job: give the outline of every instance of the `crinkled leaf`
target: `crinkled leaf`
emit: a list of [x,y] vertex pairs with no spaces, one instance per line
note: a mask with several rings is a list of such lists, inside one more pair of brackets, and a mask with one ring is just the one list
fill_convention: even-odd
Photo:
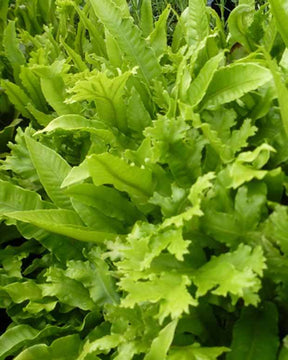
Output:
[[127,292],[127,296],[123,298],[121,304],[125,307],[133,308],[137,303],[148,302],[155,303],[160,302],[159,317],[161,324],[167,316],[171,315],[172,319],[176,319],[181,316],[184,312],[189,313],[189,305],[197,305],[197,303],[190,294],[186,288],[191,284],[187,276],[174,273],[164,273],[159,276],[154,276],[147,281],[134,281],[128,278],[122,278],[119,283],[120,288]]
[[223,254],[217,257],[212,257],[212,259],[196,271],[192,277],[194,283],[198,289],[196,293],[198,297],[204,295],[210,290],[213,294],[225,296],[229,293],[233,296],[236,301],[242,297],[247,305],[251,304],[256,305],[259,301],[258,292],[261,286],[260,278],[258,277],[263,275],[263,271],[266,267],[262,249],[258,247],[254,249],[246,245],[240,245],[237,250],[231,253]]

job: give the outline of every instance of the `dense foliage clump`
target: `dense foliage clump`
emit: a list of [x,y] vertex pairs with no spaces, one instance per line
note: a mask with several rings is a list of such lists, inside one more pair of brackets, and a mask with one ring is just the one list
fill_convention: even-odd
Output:
[[216,11],[201,0],[179,1],[174,8],[170,3],[159,11],[160,1],[92,0],[0,0],[0,141],[1,153],[0,176],[0,298],[1,316],[7,320],[0,338],[0,359],[33,360],[190,360],[237,359],[272,360],[288,358],[288,274],[288,208],[287,193],[288,155],[288,89],[288,0],[271,0],[267,3],[241,0],[226,19],[225,8]]

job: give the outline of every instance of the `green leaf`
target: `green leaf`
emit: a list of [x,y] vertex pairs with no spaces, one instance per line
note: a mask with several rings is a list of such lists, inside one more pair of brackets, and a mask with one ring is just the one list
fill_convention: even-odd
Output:
[[100,306],[109,303],[114,304],[118,303],[119,299],[118,295],[115,290],[115,286],[113,281],[107,264],[96,254],[92,251],[89,256],[89,262],[77,261],[69,261],[67,265],[67,269],[65,272],[66,276],[79,282],[89,291],[90,296],[94,303]]
[[233,332],[233,340],[231,346],[231,352],[227,356],[227,360],[238,360],[243,359],[252,360],[269,360],[276,359],[279,344],[278,335],[278,314],[276,306],[272,303],[266,302],[262,308],[256,309],[251,307],[247,308],[243,308],[240,319],[235,324]]
[[60,129],[70,131],[74,131],[78,130],[93,132],[97,133],[97,126],[103,125],[98,121],[86,119],[86,118],[80,115],[74,114],[66,114],[68,115],[63,115],[54,119],[43,129],[38,131],[36,134],[41,133],[47,132],[47,133]]
[[154,339],[152,343],[151,347],[149,351],[145,357],[144,360],[166,360],[167,352],[168,352],[172,342],[177,324],[177,320],[175,320],[166,325],[160,332],[157,338]]
[[93,155],[88,158],[88,167],[94,183],[97,186],[105,184],[110,184],[120,191],[126,191],[136,202],[144,202],[152,195],[154,184],[151,173],[148,169],[144,169],[130,165],[120,158],[119,158],[108,153],[104,153],[99,155]]
[[287,341],[288,337],[286,335],[283,341],[283,345],[279,354],[279,358],[277,359],[282,360],[287,360],[288,358],[288,346]]
[[14,303],[21,303],[26,300],[41,300],[42,298],[42,293],[41,289],[36,283],[31,280],[30,282],[29,280],[25,282],[14,282],[2,287],[2,290],[8,293],[8,294]]
[[9,22],[5,29],[3,39],[3,43],[5,51],[5,54],[11,64],[13,68],[14,74],[14,75],[18,80],[20,70],[20,66],[25,64],[26,60],[24,55],[19,48],[19,42],[17,38],[16,30],[15,25],[15,21],[9,21]]
[[40,77],[40,82],[42,91],[45,98],[49,105],[56,111],[59,116],[62,115],[74,113],[79,113],[77,104],[69,104],[65,103],[66,97],[67,97],[66,88],[63,78],[64,66],[64,61],[57,61],[49,66],[42,66],[38,65],[33,67],[33,71]]
[[218,67],[220,62],[225,58],[222,52],[221,53],[212,58],[207,61],[196,78],[192,82],[187,92],[187,99],[190,105],[194,107],[198,105],[205,95],[208,87]]
[[25,134],[29,135],[30,131],[27,127],[24,133],[20,127],[18,126],[14,141],[14,143],[9,143],[10,152],[3,163],[0,169],[6,170],[10,170],[17,179],[17,183],[23,185],[26,189],[37,190],[42,187],[40,183],[38,175],[31,160],[27,147],[25,139]]
[[246,4],[239,4],[230,14],[228,20],[228,24],[230,32],[234,42],[238,42],[245,47],[248,51],[252,51],[253,47],[254,47],[249,38],[247,29],[251,24],[253,20],[254,11],[253,6]]
[[283,126],[286,134],[288,137],[288,105],[286,100],[288,95],[288,90],[285,84],[286,83],[283,83],[281,71],[277,64],[274,60],[272,60],[270,56],[266,51],[265,54],[269,67],[273,76],[274,81],[279,104],[280,106],[280,110],[282,121]]
[[0,360],[4,360],[7,356],[23,346],[27,340],[31,340],[35,338],[39,332],[35,329],[28,325],[19,325],[11,328],[6,331],[0,338]]
[[122,233],[122,234],[126,232],[123,223],[109,216],[106,216],[102,211],[95,208],[95,207],[84,204],[80,201],[72,199],[72,203],[73,207],[80,217],[85,224],[92,229],[104,232],[118,233]]
[[35,192],[27,190],[12,184],[6,181],[0,180],[0,214],[2,215],[5,213],[16,211],[27,210],[42,209],[46,207],[45,202],[41,200],[40,195]]
[[217,295],[226,296],[229,292],[232,296],[233,302],[236,302],[239,298],[243,298],[246,304],[256,305],[259,301],[259,297],[257,293],[261,287],[261,283],[258,277],[263,275],[263,271],[266,267],[262,249],[259,247],[253,249],[249,246],[241,244],[235,252],[223,254],[217,257],[213,256],[211,260],[197,270],[192,277],[194,283],[198,288],[196,295],[199,297],[204,295],[209,291]]
[[[209,27],[208,16],[206,10],[206,5],[204,0],[189,0],[188,13],[187,20],[185,24],[186,29],[187,43],[190,46],[197,46],[209,33]],[[201,16],[198,15],[201,14]]]
[[6,27],[7,17],[8,10],[9,0],[3,0],[0,5],[0,42],[2,45],[3,33]]
[[66,187],[82,181],[90,177],[89,169],[88,164],[88,160],[87,158],[78,166],[73,167],[66,177],[61,185],[61,188],[65,188]]
[[288,1],[286,0],[269,0],[269,2],[272,14],[276,21],[276,23],[278,30],[282,37],[286,45],[287,48],[288,46],[288,27],[287,23],[288,9]]
[[235,153],[248,145],[248,138],[255,135],[257,128],[251,124],[251,120],[250,119],[246,119],[243,123],[239,130],[234,130],[231,137],[228,142],[229,146],[233,152],[234,153]]
[[26,108],[29,103],[32,102],[30,99],[22,89],[21,87],[7,80],[2,80],[0,85],[4,88],[6,93],[8,97],[11,102],[15,107],[23,116],[27,118],[31,118],[30,112]]
[[[121,342],[122,338],[121,334],[112,334],[110,335],[106,335],[92,342],[88,341],[84,344],[82,352],[77,360],[92,359],[98,360],[98,357],[94,354],[93,353],[105,352],[106,353],[110,351],[112,349],[118,346]],[[87,356],[89,354],[93,354],[93,358],[91,355],[91,358]]]
[[263,179],[267,175],[268,171],[266,170],[259,170],[266,164],[269,159],[271,152],[275,152],[275,149],[269,145],[264,143],[258,147],[253,151],[243,152],[239,155],[234,163],[227,169],[231,180],[231,182],[228,187],[236,188],[243,184],[243,183],[248,182],[255,178],[259,180]]
[[122,68],[123,64],[123,58],[122,53],[117,42],[114,37],[110,34],[110,33],[106,28],[105,33],[105,40],[107,53],[110,62],[113,67],[118,68]]
[[74,334],[75,335],[70,335],[56,339],[49,347],[45,344],[40,344],[34,345],[26,349],[17,356],[14,360],[39,360],[37,359],[46,360],[70,360],[76,358],[78,355],[81,342],[78,335]]
[[63,41],[61,41],[61,43],[70,57],[73,61],[77,69],[81,72],[87,70],[87,66],[86,65],[83,61],[80,55],[76,52],[67,44]]
[[65,304],[85,310],[90,310],[90,311],[95,309],[95,305],[90,297],[88,290],[79,282],[66,276],[65,271],[62,269],[55,267],[51,267],[46,271],[45,275],[47,282],[41,285],[42,291],[43,296],[54,296],[61,302]]
[[140,17],[141,23],[140,21],[142,32],[143,32],[143,36],[146,37],[150,35],[151,32],[152,34],[153,28],[153,14],[151,0],[143,0],[141,6],[141,12],[140,10],[141,19]]
[[36,226],[47,231],[62,235],[78,240],[86,242],[102,243],[104,240],[115,239],[116,234],[95,231],[89,228],[83,226],[83,224],[79,216],[74,211],[68,210],[54,210],[37,210],[10,212],[5,214],[7,217],[31,224]]
[[95,75],[89,77],[85,80],[78,81],[74,87],[69,91],[73,94],[69,101],[71,103],[77,101],[95,101],[99,116],[105,124],[118,127],[121,131],[125,131],[127,127],[126,120],[125,104],[123,98],[125,86],[127,81],[131,75],[130,70],[116,77],[110,78],[104,73],[99,72]]
[[71,238],[46,231],[36,226],[29,223],[21,222],[17,224],[17,228],[22,236],[27,239],[34,239],[38,241],[41,245],[55,256],[61,263],[65,263],[67,260],[74,259],[83,259],[82,251],[85,245],[81,242],[77,242],[72,238]]
[[155,24],[155,28],[154,29],[148,38],[149,42],[157,57],[160,57],[166,51],[167,47],[167,23],[169,15],[171,11],[169,4],[168,4],[166,8],[160,15],[158,19]]
[[20,78],[23,85],[26,90],[31,98],[32,102],[35,106],[38,109],[44,112],[48,112],[47,104],[42,92],[39,78],[34,74],[33,70],[29,67],[27,67],[21,66]]
[[195,306],[198,304],[188,291],[187,286],[189,286],[190,282],[187,276],[171,272],[169,273],[163,273],[158,276],[154,275],[149,281],[136,281],[128,277],[122,277],[118,286],[128,294],[125,298],[122,298],[121,304],[125,307],[133,308],[137,303],[140,304],[143,302],[160,303],[159,315],[158,316],[161,324],[167,316],[171,315],[172,319],[178,319],[184,312],[188,314],[190,305]]
[[256,89],[271,80],[271,74],[269,70],[255,63],[235,63],[218,70],[215,74],[209,86],[206,94],[203,100],[203,106],[209,108],[221,105],[230,102],[239,98],[246,93]]
[[131,17],[123,18],[120,9],[116,6],[112,0],[107,0],[104,2],[100,3],[96,0],[90,0],[90,2],[96,15],[117,41],[119,46],[123,53],[127,55],[133,66],[139,66],[139,73],[148,85],[161,74],[161,69],[156,57],[151,48],[146,45],[145,41],[141,36],[140,30],[134,25]]
[[190,346],[178,347],[173,347],[167,359],[168,360],[217,360],[219,356],[223,354],[225,352],[229,351],[229,349],[225,347],[202,347],[198,344],[197,343]]
[[[257,230],[258,225],[266,211],[266,196],[267,190],[265,185],[257,183],[255,184],[251,183],[239,188],[236,194],[235,199],[234,209],[232,209],[233,204],[227,205],[225,211],[214,210],[212,204],[208,203],[203,216],[200,221],[202,230],[218,241],[227,245],[233,248],[241,241],[249,242],[253,232]],[[223,201],[223,190],[220,191],[218,196],[214,199],[216,207],[218,207],[221,197]]]
[[78,7],[76,3],[73,5],[79,16],[81,24],[82,24],[84,29],[87,29],[89,35],[93,50],[95,51],[97,55],[101,56],[105,56],[106,52],[105,39],[102,32],[99,28],[98,24],[93,23],[93,19],[88,18],[87,11],[86,9],[80,10],[79,5]]
[[137,90],[133,87],[131,91],[131,95],[128,101],[127,108],[127,119],[128,127],[132,130],[138,132],[142,134],[143,130],[151,124],[151,119],[150,115],[146,109]]
[[16,357],[15,356],[15,360],[35,360],[41,358],[41,360],[49,360],[51,359],[51,355],[48,349],[47,345],[43,344],[36,344],[38,345],[34,345],[23,351]]
[[95,186],[91,184],[84,183],[84,184],[75,185],[70,187],[65,191],[67,195],[81,203],[96,209],[100,212],[109,217],[120,220],[125,224],[133,224],[142,215],[138,211],[129,200],[118,191],[112,188],[105,186]]
[[18,351],[23,347],[36,342],[39,342],[47,337],[58,335],[65,333],[69,328],[69,326],[64,326],[60,327],[48,325],[41,330],[38,330],[28,325],[20,324],[22,325],[16,325],[8,329],[0,338],[0,359],[2,360],[6,359],[9,354],[14,354]]
[[265,225],[264,230],[265,235],[272,241],[276,243],[284,254],[288,254],[288,234],[286,224],[288,217],[287,208],[278,204],[273,213],[269,217]]
[[38,124],[42,126],[45,126],[50,123],[49,122],[53,120],[54,116],[51,114],[47,114],[38,110],[30,103],[28,103],[27,107],[26,105],[27,110],[31,113],[38,123]]
[[32,139],[31,137],[26,136],[26,142],[30,155],[32,161],[38,174],[40,181],[51,200],[59,207],[68,209],[72,207],[71,202],[69,198],[64,192],[61,188],[61,184],[70,172],[71,168],[67,162],[57,153],[53,150]]

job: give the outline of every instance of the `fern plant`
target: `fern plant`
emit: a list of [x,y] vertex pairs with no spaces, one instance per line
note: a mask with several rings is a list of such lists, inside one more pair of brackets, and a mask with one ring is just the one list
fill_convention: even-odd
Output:
[[[12,110],[0,136],[0,140],[5,146],[0,169],[0,206],[1,232],[0,305],[11,321],[0,337],[0,359],[32,360],[71,359],[79,360],[100,359],[131,360],[246,359],[261,360],[284,359],[287,355],[287,220],[288,118],[286,81],[288,74],[287,45],[287,1],[270,0],[269,5],[255,9],[254,1],[243,1],[230,13],[226,30],[216,12],[200,0],[191,0],[179,15],[171,36],[167,34],[167,25],[173,11],[170,4],[156,18],[151,1],[134,2],[137,12],[134,19],[126,0],[52,1],[46,4],[36,0],[23,0],[14,7],[6,0],[5,16],[0,13],[1,58],[5,59],[1,68],[1,90]],[[42,15],[35,19],[30,16],[36,12]]]

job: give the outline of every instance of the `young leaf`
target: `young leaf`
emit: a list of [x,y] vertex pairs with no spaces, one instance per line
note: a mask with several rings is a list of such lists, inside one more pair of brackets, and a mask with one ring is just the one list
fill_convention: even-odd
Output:
[[269,0],[269,2],[274,19],[275,18],[278,30],[280,33],[286,45],[287,48],[288,46],[288,26],[287,22],[288,10],[288,1],[286,0]]
[[228,20],[228,24],[230,32],[234,42],[238,42],[245,47],[248,51],[252,51],[253,46],[250,42],[247,29],[251,24],[253,20],[253,16],[254,12],[253,7],[246,4],[241,4],[234,9],[229,16]]
[[116,6],[112,0],[108,0],[100,3],[96,0],[90,0],[92,6],[96,15],[117,41],[122,52],[127,55],[133,66],[139,66],[139,70],[141,77],[146,81],[147,85],[151,84],[152,80],[160,76],[161,72],[161,69],[156,57],[151,48],[146,45],[145,41],[141,36],[141,31],[133,23],[131,17],[127,18],[122,17],[120,9]]
[[17,85],[7,80],[2,80],[1,85],[5,90],[8,97],[11,102],[22,115],[27,118],[31,118],[30,112],[27,109],[27,105],[31,102],[32,102],[30,99],[20,86]]
[[152,33],[153,29],[153,16],[152,5],[151,0],[143,0],[142,2],[140,14],[141,16],[140,21],[141,19],[140,25],[141,23],[141,28],[143,32],[143,36],[146,37],[150,35]]
[[96,54],[100,56],[105,56],[107,55],[106,50],[105,41],[104,37],[97,24],[94,24],[92,20],[88,18],[87,11],[85,8],[82,10],[75,4],[74,3],[74,7],[77,12],[81,22],[84,28],[88,31],[92,45],[92,47]]
[[157,338],[154,339],[151,346],[150,350],[145,357],[144,360],[166,360],[167,356],[167,353],[173,340],[174,335],[177,324],[177,320],[175,320],[166,325],[160,332]]
[[[187,21],[185,24],[187,36],[187,42],[189,46],[197,46],[209,33],[209,26],[208,17],[206,11],[206,3],[202,0],[189,0],[189,4],[188,11]],[[201,16],[198,15],[201,14]]]
[[69,46],[63,41],[61,41],[61,43],[70,57],[73,61],[75,65],[79,72],[83,72],[88,69],[87,68],[86,64],[83,61],[80,55],[76,52]]
[[105,29],[105,40],[107,53],[110,63],[116,68],[117,68],[121,69],[123,65],[123,57],[121,51],[117,42],[107,29]]
[[45,99],[42,93],[41,88],[40,82],[39,78],[35,75],[33,71],[30,67],[26,67],[22,66],[21,68],[20,77],[21,81],[28,93],[31,98],[32,102],[38,110],[45,112],[48,112],[47,104]]
[[287,136],[288,136],[288,104],[286,100],[288,95],[288,90],[285,84],[282,79],[280,67],[278,67],[274,60],[272,60],[269,54],[265,52],[265,55],[273,77],[280,107],[280,110],[283,126]]
[[159,18],[155,24],[155,27],[148,39],[151,46],[155,53],[157,57],[159,57],[164,54],[167,47],[167,22],[171,9],[169,5],[168,5],[164,11],[160,14]]
[[193,80],[187,92],[187,99],[190,105],[194,107],[198,105],[205,95],[208,87],[218,67],[220,62],[225,58],[222,52],[214,57],[208,60],[207,62],[201,70],[197,77]]
[[18,80],[20,70],[20,66],[25,64],[26,62],[24,54],[23,54],[19,48],[19,42],[16,34],[15,21],[10,21],[7,26],[4,32],[3,43],[5,51],[5,55],[6,55],[13,68],[14,74],[14,75]]

